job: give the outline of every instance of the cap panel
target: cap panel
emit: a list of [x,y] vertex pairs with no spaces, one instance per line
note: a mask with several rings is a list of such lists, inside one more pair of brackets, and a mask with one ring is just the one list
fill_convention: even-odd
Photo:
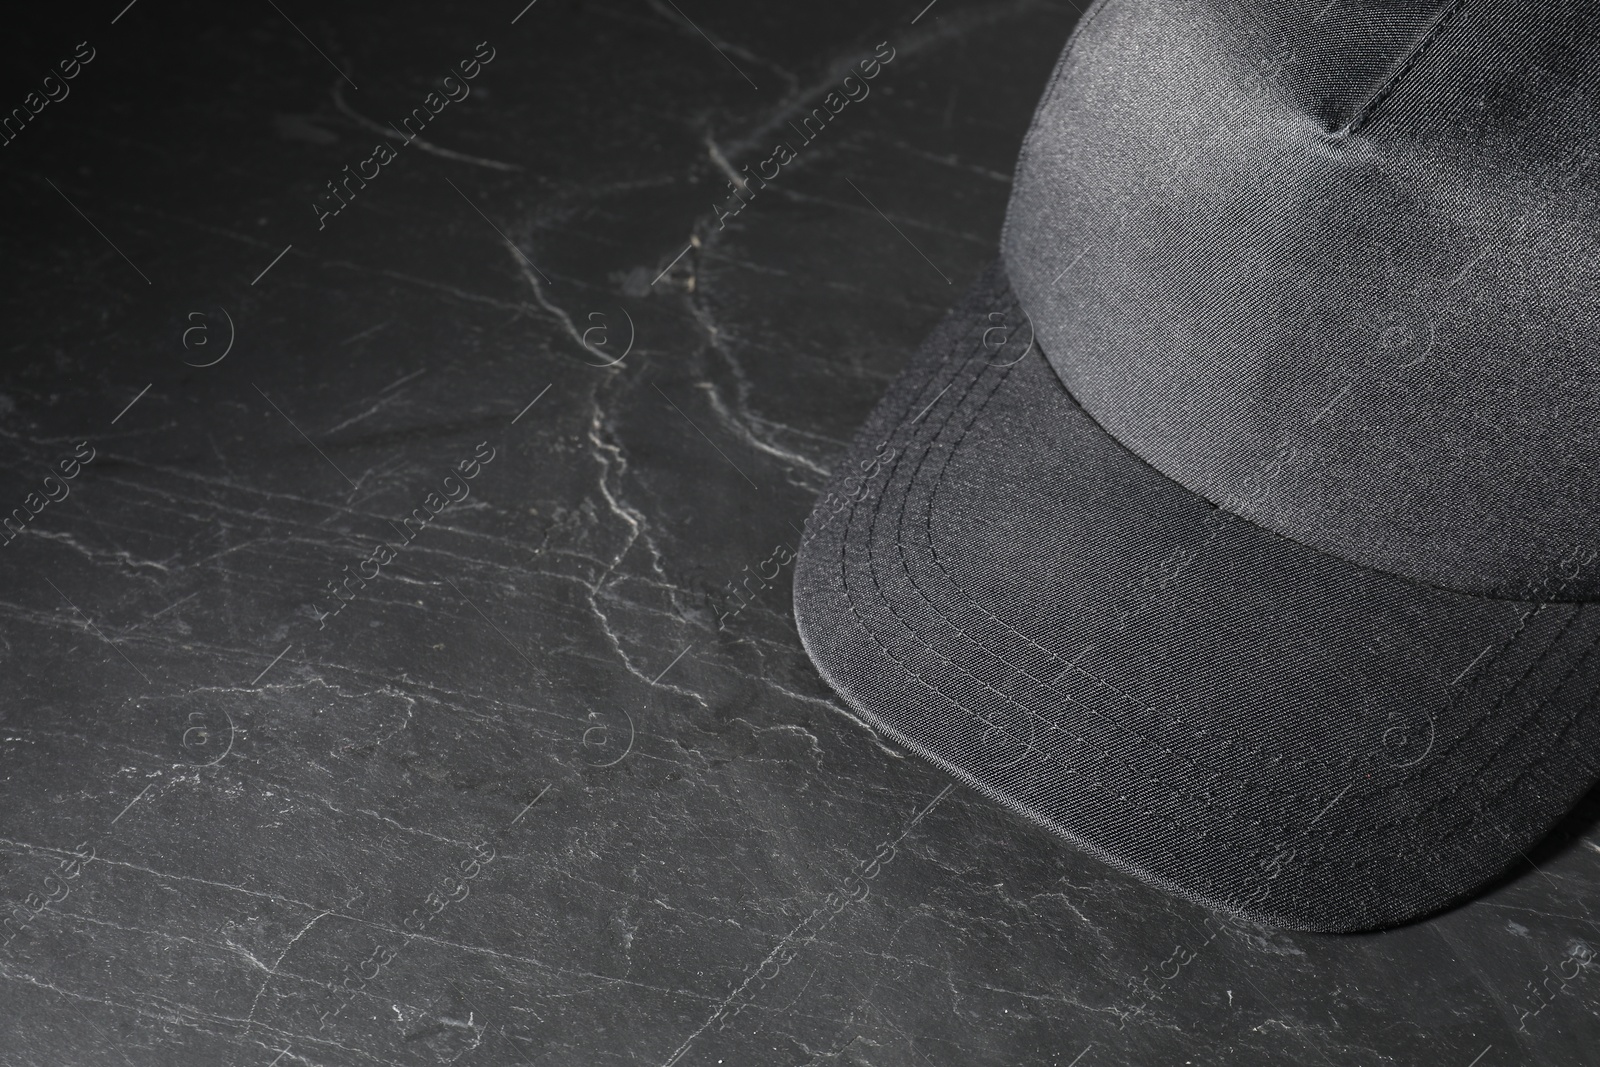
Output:
[[1003,239],[1007,267],[1053,367],[1101,426],[1178,483],[1267,528],[1350,561],[1451,589],[1493,596],[1590,599],[1600,595],[1594,538],[1600,498],[1600,183],[1595,179],[1596,29],[1575,5],[1402,5],[1395,26],[1374,30],[1371,5],[1330,4],[1318,18],[1294,5],[1276,22],[1241,3],[1170,1],[1153,5],[1102,5],[1077,39],[1025,145]]

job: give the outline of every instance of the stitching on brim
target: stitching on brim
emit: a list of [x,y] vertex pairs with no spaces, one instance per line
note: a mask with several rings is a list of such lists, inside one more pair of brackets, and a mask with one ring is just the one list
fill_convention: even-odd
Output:
[[[1581,608],[1570,613],[1511,685],[1503,687],[1494,702],[1482,710],[1451,743],[1440,750],[1436,760],[1444,759],[1473,737],[1513,694],[1519,693],[1529,676],[1547,660],[1581,613]],[[1600,631],[1595,636],[1551,689],[1501,742],[1479,763],[1470,769],[1472,774],[1460,776],[1461,789],[1451,791],[1440,797],[1437,803],[1420,810],[1424,812],[1433,812],[1454,797],[1479,773],[1489,767],[1503,750],[1522,735],[1540,717],[1539,712],[1556,692],[1563,688],[1572,675],[1588,658],[1600,642]],[[978,604],[966,589],[959,584],[939,560],[934,548],[931,521],[933,501],[942,487],[945,471],[981,412],[981,407],[962,429],[961,435],[944,455],[944,462],[928,494],[927,519],[925,525],[929,554],[951,587],[964,603],[986,614],[998,625],[1019,639],[1031,643],[1028,638]],[[950,629],[1003,662],[1003,657],[974,640],[964,629],[956,625],[922,590],[910,573],[904,562],[904,545],[900,535],[905,531],[903,519],[897,528],[895,541],[900,551],[902,567],[909,583],[931,610]],[[1267,795],[1288,797],[1297,800],[1307,795],[1278,790],[1259,782],[1238,778],[1221,771],[1213,771],[1216,777],[1247,787],[1258,788]],[[1426,776],[1420,771],[1413,768],[1400,778],[1385,786],[1383,792],[1394,793]],[[1527,631],[1525,627],[1519,627],[1504,640],[1494,657],[1499,656]],[[1362,828],[1362,833],[1374,830],[1387,830],[1398,823],[1395,821]],[[1063,666],[1075,667],[1042,647],[1040,651]],[[1511,786],[1487,795],[1487,799],[1494,800],[1508,792]],[[1360,761],[1370,765],[1377,758],[1375,754],[1370,754]],[[1018,671],[1038,684],[1046,684],[1026,672]],[[1308,761],[1302,760],[1289,766],[1294,769],[1305,765]],[[1559,733],[1564,734],[1572,723],[1570,717]],[[1524,776],[1525,770],[1512,780],[1512,786]],[[902,497],[902,515],[909,495]],[[931,442],[923,452],[924,458],[931,450]],[[1209,797],[1201,793],[1202,798],[1211,806]],[[1204,768],[1203,764],[1191,762],[1192,766]],[[1168,750],[1160,748],[1170,755],[1175,755]]]
[[[872,508],[873,515],[867,538],[868,574],[872,581],[878,600],[894,614],[915,644],[936,657],[943,660],[959,673],[1018,708],[1031,718],[1040,722],[1051,730],[1071,736],[1088,748],[1099,751],[1098,747],[1087,739],[1073,735],[1062,727],[1042,718],[1039,713],[1002,694],[950,660],[913,631],[898,614],[878,584],[875,569],[872,565],[876,558],[872,542],[871,530],[876,528],[877,520],[883,509],[883,498],[885,494],[880,493]],[[862,628],[885,653],[900,666],[907,676],[914,678],[931,692],[976,722],[1009,737],[1004,728],[1000,727],[984,716],[961,704],[931,684],[919,674],[913,670],[879,639],[876,632],[860,614],[856,607],[856,599],[850,588],[848,565],[848,551],[849,531],[854,524],[856,507],[853,502],[841,536],[841,549],[840,560],[844,591],[852,614]],[[1476,770],[1481,770],[1490,765],[1499,754],[1516,739],[1536,720],[1540,717],[1539,712],[1557,692],[1564,688],[1570,678],[1586,661],[1600,639],[1599,633],[1582,655],[1578,656],[1563,676],[1531,710],[1516,730],[1502,740]],[[1464,740],[1485,720],[1494,708],[1498,708],[1511,693],[1518,692],[1521,684],[1537,665],[1544,661],[1582,610],[1578,610],[1573,612],[1559,630],[1546,644],[1539,654],[1513,685],[1504,690],[1492,709],[1481,715],[1459,740]],[[1159,779],[1146,779],[1147,783],[1166,788],[1173,798],[1183,801],[1200,801],[1208,807],[1213,805],[1209,797],[1191,795],[1175,789]],[[1529,764],[1500,790],[1488,795],[1485,799],[1491,801],[1496,799],[1516,786],[1538,763],[1534,762]],[[969,396],[984,372],[980,371],[969,383],[961,398],[947,405],[946,426],[968,394]],[[912,584],[924,601],[948,628],[956,633],[967,636],[961,628],[954,625],[921,591],[913,580]],[[1007,375],[1003,375],[995,387],[962,429],[962,438],[968,432],[987,403],[1004,381],[1009,372],[1007,367]],[[1371,832],[1375,829],[1385,829],[1396,824],[1399,820],[1393,822],[1349,830],[1341,834],[1332,834],[1336,837],[1345,836],[1358,832]],[[1182,828],[1184,824],[1158,815],[1146,808],[1139,810],[1159,823]],[[1458,790],[1446,794],[1439,798],[1438,802],[1422,810],[1428,812],[1434,811],[1457,795]],[[955,373],[958,375],[973,362],[974,356],[970,354],[963,360],[946,359],[957,365]],[[1126,806],[1133,807],[1126,800],[1103,783],[1093,779],[1089,779],[1093,784],[1122,801]],[[1578,712],[1575,708],[1561,729],[1560,734],[1564,735],[1576,720]],[[1218,771],[1216,775],[1242,785],[1256,785],[1247,780],[1234,778],[1226,773]],[[1480,808],[1467,823],[1469,827],[1488,815]],[[920,397],[931,385],[936,376],[931,376],[922,388],[916,391],[913,397]],[[965,600],[974,606],[978,606],[962,589],[951,580],[952,587],[962,594]],[[1298,799],[1304,794],[1286,794],[1281,791],[1263,788],[1270,795],[1287,795]],[[938,432],[935,432],[923,449],[924,460],[931,447],[931,441],[937,439]],[[1317,864],[1306,864],[1307,869],[1315,869],[1336,861],[1329,859]],[[1410,776],[1384,792],[1394,791],[1411,780]],[[1041,685],[1032,675],[1013,667],[1021,675]],[[893,461],[894,469],[898,469],[903,453]],[[1523,631],[1517,631],[1506,643],[1505,648]],[[958,345],[970,337],[973,329],[969,329]],[[1030,740],[1027,747],[1031,751],[1038,751]],[[1263,825],[1270,827],[1278,824],[1263,820]],[[1045,650],[1040,650],[1060,662],[1059,658]],[[1064,768],[1077,770],[1059,762],[1056,764]],[[893,478],[893,471],[886,481],[886,487]],[[1140,738],[1154,747],[1154,743],[1145,738]],[[1133,771],[1132,766],[1124,762],[1123,766]],[[1471,779],[1467,776],[1463,776],[1464,783]],[[943,470],[938,481],[942,481]],[[1005,662],[1000,656],[994,657]],[[1048,758],[1044,752],[1039,754]],[[1113,757],[1107,757],[1117,762]]]
[[[879,638],[877,630],[861,616],[849,578],[848,551],[851,530],[856,523],[853,504],[840,533],[840,567],[843,589],[847,605],[860,628],[887,657],[897,664],[906,676],[916,681],[936,697],[974,721],[1009,738],[1006,730],[978,712],[962,704],[933,684],[912,668]],[[872,584],[876,601],[889,609],[914,645],[942,660],[958,673],[966,675],[979,685],[1022,710],[1026,715],[1055,729],[1060,729],[1043,718],[1035,711],[1022,706],[971,675],[926,642],[901,619],[879,585],[872,563],[874,558],[870,528],[867,537],[867,576]],[[1098,779],[1085,775],[1085,780],[1129,807],[1136,807]],[[1136,808],[1155,823],[1181,827],[1183,823],[1176,823],[1147,808]],[[1175,799],[1187,801],[1194,799],[1158,779],[1150,779],[1152,784],[1165,787]],[[872,524],[880,512],[883,493],[879,492],[872,510]],[[957,365],[957,375],[971,363],[967,360],[950,360]],[[1100,751],[1091,741],[1069,734],[1092,750]],[[973,377],[963,395],[967,396],[982,375]],[[1101,755],[1110,762],[1120,762],[1114,757],[1102,751]],[[892,468],[898,469],[900,456],[896,456]],[[1136,771],[1129,763],[1121,762],[1124,767]],[[947,409],[947,419],[954,408]],[[1081,768],[1072,768],[1081,774]],[[892,478],[886,478],[886,486]]]
[[[1482,762],[1471,768],[1471,773],[1456,777],[1461,784],[1460,788],[1445,793],[1433,804],[1421,809],[1419,813],[1430,813],[1437,810],[1460,793],[1480,773],[1490,766],[1503,750],[1520,737],[1540,717],[1539,713],[1555,693],[1560,691],[1575,672],[1589,657],[1600,642],[1600,634],[1598,632],[1562,676],[1511,732],[1502,739]],[[1581,613],[1581,609],[1570,613],[1558,629],[1512,684],[1503,688],[1496,700],[1473,720],[1456,738],[1450,745],[1441,750],[1438,758],[1443,759],[1477,733],[1484,723],[1499,709],[1512,694],[1520,692],[1523,684],[1536,668],[1543,664]],[[939,491],[951,460],[982,411],[981,406],[962,429],[961,435],[945,454],[944,462],[929,494],[928,525],[928,548],[940,570],[965,603],[989,615],[999,625],[1024,641],[1028,639],[987,611],[972,598],[969,592],[959,585],[937,560],[933,547],[931,520],[933,498]],[[911,585],[933,613],[939,617],[949,629],[977,644],[962,628],[953,623],[927,595],[923,593],[904,565],[904,546],[899,535],[903,530],[903,521],[896,533],[896,543],[901,552],[902,566]],[[1215,776],[1245,786],[1258,788],[1267,795],[1285,796],[1297,800],[1308,794],[1288,793],[1257,782],[1236,778],[1218,770]],[[1392,794],[1422,777],[1420,773],[1414,770],[1383,788],[1383,792]],[[1533,764],[1528,764],[1505,787],[1485,796],[1485,801],[1493,801],[1507,793],[1524,777]],[[1328,835],[1333,837],[1349,836],[1354,833],[1389,829],[1398,824],[1399,820],[1361,827],[1360,831],[1354,830]],[[1202,794],[1198,796],[1179,792],[1174,794],[1182,798],[1203,799],[1208,807],[1213,806],[1209,796]],[[1575,708],[1558,734],[1565,735],[1578,713]],[[1502,646],[1501,652],[1526,630],[1520,628],[1512,634]],[[1040,650],[1065,666],[1071,666],[1046,650]],[[1375,754],[1370,754],[1362,761],[1370,764],[1376,758]],[[932,440],[923,451],[924,458],[931,450]],[[910,498],[908,493],[902,500],[902,512],[905,502]],[[1476,816],[1465,825],[1470,826],[1477,821]],[[1486,817],[1487,813],[1479,810],[1477,816]],[[1001,658],[990,650],[984,649],[997,659]],[[1019,672],[1036,681],[1031,674]],[[990,395],[1000,388],[999,383]],[[1291,766],[1302,766],[1305,761]],[[1023,706],[1012,700],[1019,707]]]
[[[1095,708],[1080,698],[1055,686],[1013,662],[1000,652],[980,642],[951,619],[920,586],[905,563],[903,539],[897,535],[905,531],[904,508],[910,497],[905,494],[901,499],[902,515],[898,523],[896,543],[900,551],[901,572],[929,609],[949,631],[969,643],[974,649],[1004,665],[1010,671],[1034,684],[1037,692],[1049,691],[1069,702],[1077,705],[1123,736],[1177,760],[1191,768],[1214,778],[1250,789],[1258,789],[1270,796],[1299,800],[1309,795],[1275,788],[1258,781],[1239,777],[1220,767],[1206,764],[1179,752]],[[955,581],[932,549],[931,503],[951,458],[1010,372],[1009,366],[962,429],[936,479],[934,492],[929,494],[928,544],[935,563],[951,587],[965,604],[976,609],[1014,638],[1025,643],[1063,667],[1074,670],[1152,715],[1163,717],[1169,724],[1197,734],[1197,727],[1176,714],[1148,706],[1073,663],[1068,662],[1015,629],[986,609]],[[1095,742],[1044,716],[1041,712],[998,690],[920,637],[878,585],[875,575],[871,576],[880,600],[896,618],[901,627],[914,642],[948,665],[957,674],[990,692],[1047,730],[1076,742],[1137,775],[1137,766],[1108,752]],[[915,470],[908,476],[912,483],[918,482],[923,463],[931,450],[931,442],[937,439],[949,424],[955,413],[977,386],[983,374],[981,370],[971,380],[963,394],[948,405],[944,426],[932,433]],[[1498,700],[1480,719],[1485,718],[1500,706],[1542,660],[1564,631],[1565,626],[1549,642],[1544,651],[1512,686],[1502,691]],[[962,707],[969,716],[1015,741],[1003,728],[981,713]],[[1209,796],[1174,793],[1181,799],[1205,799],[1208,806],[1212,803]],[[877,559],[870,531],[867,539],[869,560]],[[1513,631],[1496,654],[1503,652],[1521,631]],[[1309,761],[1302,759],[1287,765],[1291,771],[1306,766]],[[882,505],[881,498],[875,509],[872,526],[875,530]],[[1147,785],[1165,785],[1159,778],[1146,778]],[[963,360],[963,369],[971,366],[974,357],[970,355]],[[898,658],[894,657],[910,673],[915,673]],[[854,520],[853,514],[846,524],[847,530]],[[901,458],[897,457],[893,465],[897,469]],[[1331,770],[1330,764],[1314,764]],[[1410,782],[1410,776],[1396,785]]]
[[[879,493],[874,503],[869,531],[866,540],[868,565],[867,574],[873,586],[877,601],[892,613],[912,643],[947,664],[951,669],[1015,707],[1029,718],[1043,725],[1049,730],[1073,739],[1099,755],[1102,761],[1119,765],[1137,778],[1138,768],[1124,759],[1099,747],[1095,742],[1043,717],[1037,710],[1025,706],[990,686],[931,645],[907,625],[879,584],[872,562],[876,559],[871,534],[881,513],[885,493]],[[861,628],[886,655],[897,664],[908,677],[913,678],[937,697],[976,722],[1015,741],[1007,730],[979,712],[967,707],[929,682],[879,639],[877,630],[861,616],[849,581],[848,550],[850,531],[855,524],[855,507],[853,503],[841,532],[840,559],[842,584],[848,606]],[[1186,825],[1163,816],[1148,808],[1139,808],[1105,783],[1095,778],[1086,777],[1087,781],[1128,807],[1134,808],[1159,824],[1180,827]],[[1160,778],[1146,778],[1147,784],[1166,791],[1172,799],[1185,802],[1199,801],[1207,808],[1215,806],[1210,797],[1192,795],[1179,790]],[[946,406],[946,425],[982,378],[981,371],[972,377],[960,398]],[[955,358],[954,354],[946,360],[956,365],[956,376],[972,365],[973,357]],[[1133,731],[1133,736],[1151,748],[1163,751],[1157,742]],[[1246,780],[1234,779],[1224,771],[1216,770],[1214,776],[1249,786],[1255,784]],[[964,633],[934,607],[935,614],[955,633]],[[963,430],[963,437],[987,403],[987,396]],[[991,398],[1009,375],[1009,366],[988,394]],[[897,455],[885,484],[892,482],[894,470],[898,470],[901,456]],[[972,327],[957,345],[968,342],[976,327]],[[1032,675],[1013,667],[1022,676],[1040,684]],[[933,383],[935,376],[916,393],[924,393]],[[1035,751],[1031,740],[1027,748]],[[1064,768],[1071,765],[1055,761]]]
[[[910,499],[909,493],[902,495],[895,539],[901,570],[910,586],[946,628],[978,652],[1000,663],[1011,672],[1034,684],[1036,694],[1049,691],[1097,719],[1113,732],[1178,761],[1211,778],[1249,788],[1260,788],[1270,795],[1296,800],[1305,795],[1278,789],[1233,774],[1221,767],[1205,764],[1187,754],[1177,752],[1164,743],[1033,673],[983,642],[952,621],[946,612],[926,593],[911,572],[905,557],[905,509]],[[1010,636],[1030,646],[1057,665],[1081,674],[1097,685],[1151,715],[1166,720],[1168,725],[1188,732],[1191,738],[1198,735],[1198,727],[1174,712],[1147,705],[1075,663],[1067,661],[1020,632],[976,601],[945,569],[934,552],[935,562],[963,603],[979,611]],[[1046,717],[1042,712],[998,691],[969,670],[931,646],[916,633],[887,597],[880,597],[912,638],[949,664],[960,675],[991,691],[1047,730],[1077,742],[1136,775],[1143,773],[1137,765],[1106,750],[1084,735]],[[934,484],[935,493],[950,459],[1010,373],[1009,367],[976,409],[952,446]],[[953,402],[939,431],[930,436],[936,441],[983,374],[981,370],[963,397]],[[924,449],[908,479],[912,485],[922,481],[921,473],[932,444]],[[1207,794],[1174,793],[1181,799],[1204,799],[1208,807],[1213,803]],[[1165,786],[1159,777],[1146,777],[1147,784]],[[869,557],[875,558],[869,533]],[[932,553],[931,525],[927,542]],[[987,718],[979,720],[994,726]],[[1302,766],[1305,760],[1291,766]]]

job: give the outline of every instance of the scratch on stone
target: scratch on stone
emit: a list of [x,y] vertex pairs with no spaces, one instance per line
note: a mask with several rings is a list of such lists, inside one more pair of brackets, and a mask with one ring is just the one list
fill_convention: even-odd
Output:
[[135,558],[127,550],[98,551],[83,545],[68,533],[43,529],[31,529],[30,531],[41,537],[68,545],[90,559],[108,558],[129,568],[149,568],[170,574],[170,570],[166,565],[154,561]]
[[648,5],[664,18],[680,28],[687,34],[702,37],[716,48],[727,51],[772,70],[788,84],[790,95],[798,89],[798,79],[793,73],[771,61],[760,56],[749,49],[719,36],[712,36],[700,26],[690,21],[674,8],[670,9],[659,0],[647,0]]
[[546,297],[540,280],[529,268],[528,262],[518,248],[507,239],[502,238],[508,250],[512,255],[520,272],[531,288],[538,304],[560,322],[569,336],[582,348],[587,352],[593,352],[583,339],[583,334],[576,327],[565,310],[552,302]]
[[424,830],[403,825],[391,817],[370,809],[358,809],[356,811],[361,814],[378,819],[406,832],[420,835],[455,847],[470,848],[471,843],[450,838]]
[[741,194],[748,190],[748,182],[731,164],[716,142],[711,131],[707,129],[704,139],[708,155],[713,164],[727,176]]
[[666,576],[660,565],[660,554],[645,530],[645,517],[635,509],[626,505],[612,492],[609,482],[614,475],[619,481],[628,464],[619,446],[605,440],[600,405],[595,402],[587,434],[602,468],[598,482],[598,487],[610,510],[628,524],[630,532],[627,543],[619,550],[590,587],[587,598],[591,610],[625,669],[652,688],[659,687],[690,697],[706,710],[710,707],[699,693],[671,683],[663,683],[640,670],[626,651],[598,601],[602,588],[636,543],[642,540],[651,554],[653,568],[665,582]]
[[867,732],[874,743],[883,753],[893,758],[902,760],[906,758],[905,753],[896,750],[885,742],[876,727],[860,717],[847,705],[841,702],[808,696],[788,689],[775,681],[768,679],[767,684],[786,696],[796,700],[820,705],[842,716]]
[[278,969],[293,947],[323,918],[333,912],[324,910],[312,918],[288,943],[271,968],[264,968],[254,955],[234,945],[235,950],[250,959],[252,963],[266,971],[267,975],[255,995],[239,1036],[241,1040],[249,1033],[261,998],[273,980],[278,974]]
[[[705,1022],[692,1032],[660,1067],[671,1067],[679,1061],[697,1038],[715,1023],[728,1008],[760,974],[761,970],[779,957],[786,948],[798,938],[799,934],[825,912],[831,910],[825,901],[785,935],[745,978],[718,1006]],[[896,846],[954,789],[953,785],[947,785],[912,818],[890,842],[891,846]],[[810,941],[816,937],[814,933],[804,940]]]
[[342,96],[342,83],[335,81],[332,92],[335,104],[342,113],[364,127],[407,145],[414,145],[426,152],[457,161],[500,171],[515,172],[524,170],[522,166],[457,152],[434,144],[420,137],[407,138],[391,127],[387,127],[365,117],[349,106]]

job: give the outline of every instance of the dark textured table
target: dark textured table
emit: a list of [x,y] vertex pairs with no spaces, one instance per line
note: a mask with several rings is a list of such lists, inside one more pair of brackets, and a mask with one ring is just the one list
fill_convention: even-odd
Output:
[[[1223,921],[1124,877],[959,786],[856,721],[817,678],[792,628],[788,560],[825,472],[914,345],[994,255],[1016,150],[1077,9],[1068,3],[747,6],[703,0],[319,6],[118,1],[8,17],[3,161],[6,366],[0,394],[5,530],[0,725],[0,1065],[609,1065],[1593,1064],[1600,1061],[1600,856],[1593,799],[1494,892],[1435,919],[1369,937],[1300,936]],[[732,176],[774,175],[734,198]]]

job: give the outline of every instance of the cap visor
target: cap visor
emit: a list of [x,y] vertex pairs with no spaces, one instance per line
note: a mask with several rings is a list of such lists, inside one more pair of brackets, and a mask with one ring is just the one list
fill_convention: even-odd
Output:
[[1399,924],[1456,902],[1507,871],[1594,781],[1600,718],[1593,711],[1600,623],[1586,605],[1520,603],[1461,595],[1348,563],[1239,519],[1168,479],[1110,437],[1078,405],[1037,348],[998,263],[935,332],[869,418],[810,519],[796,568],[795,611],[804,644],[823,675],[852,707],[888,734],[993,797],[1128,873],[1211,907],[1277,927],[1348,932]]

